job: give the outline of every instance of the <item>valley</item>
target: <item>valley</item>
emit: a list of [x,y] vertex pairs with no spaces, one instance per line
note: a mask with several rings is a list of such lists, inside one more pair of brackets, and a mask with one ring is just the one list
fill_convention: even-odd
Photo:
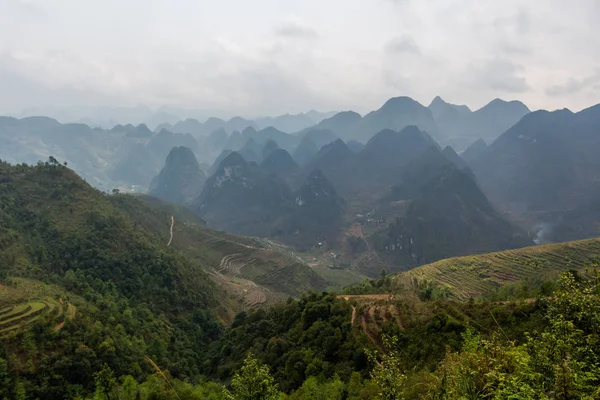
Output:
[[131,7],[86,3],[0,2],[0,31],[7,40],[0,57],[0,399],[161,400],[600,399],[600,107],[596,50],[597,12],[588,4],[473,5],[388,1],[370,5],[312,1],[271,4],[168,4],[160,0]]

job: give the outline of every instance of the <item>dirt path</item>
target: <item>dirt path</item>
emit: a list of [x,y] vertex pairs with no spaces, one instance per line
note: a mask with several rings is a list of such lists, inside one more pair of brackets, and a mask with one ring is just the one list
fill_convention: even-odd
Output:
[[354,323],[356,315],[356,309],[353,305],[352,307],[351,324],[351,326],[354,326]]
[[370,294],[352,295],[348,295],[344,294],[346,295],[338,295],[337,297],[345,300],[348,301],[352,299],[363,300],[393,300],[393,295],[389,294]]
[[382,263],[377,252],[373,250],[368,241],[364,235],[362,229],[362,224],[358,223],[354,223],[350,229],[350,231],[354,237],[355,236],[360,237],[364,242],[366,245],[369,252],[375,255],[376,259],[381,265]]
[[[65,321],[63,321],[59,323],[54,327],[54,331],[60,331],[64,326],[66,319],[67,318],[71,320],[75,319],[76,311],[76,307],[71,303],[67,302],[66,304],[67,308],[67,314],[65,318]],[[63,304],[62,299],[58,300]]]
[[369,331],[368,324],[366,319],[365,314],[367,314],[371,311],[368,308],[361,316],[361,327],[363,331],[367,336],[372,343],[377,346],[378,345],[377,340],[373,337]]
[[171,246],[170,245],[173,239],[173,234],[174,218],[175,217],[171,216],[170,237],[169,241],[167,245],[167,246]]

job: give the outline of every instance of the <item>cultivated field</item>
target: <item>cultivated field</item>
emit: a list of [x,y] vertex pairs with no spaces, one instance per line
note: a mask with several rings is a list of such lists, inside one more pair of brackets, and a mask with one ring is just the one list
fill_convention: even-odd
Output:
[[415,290],[426,285],[441,286],[447,288],[451,297],[461,300],[479,297],[484,294],[492,292],[503,284],[521,281],[541,283],[545,280],[556,278],[559,273],[572,269],[580,271],[592,266],[600,259],[600,238],[530,247],[520,249],[470,256],[452,258],[425,265],[400,274],[395,279],[395,286],[399,289]]

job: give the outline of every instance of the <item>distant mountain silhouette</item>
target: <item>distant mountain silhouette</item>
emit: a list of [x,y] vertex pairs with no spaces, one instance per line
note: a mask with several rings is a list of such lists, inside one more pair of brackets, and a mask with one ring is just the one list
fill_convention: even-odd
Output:
[[498,99],[493,100],[485,106],[473,112],[467,106],[459,106],[448,103],[437,96],[428,107],[431,111],[433,116],[446,143],[453,143],[460,151],[476,139],[484,138],[492,141],[507,130],[524,116],[530,112],[524,104],[518,101],[505,101]]
[[345,201],[339,196],[331,183],[320,170],[314,170],[309,175],[305,182],[294,195],[294,207],[287,223],[286,229],[292,234],[288,241],[300,247],[300,248],[314,246],[320,241],[335,241],[340,236],[342,219],[345,209]]
[[319,122],[315,127],[316,129],[330,130],[340,138],[347,140],[353,137],[359,126],[362,120],[361,114],[351,111],[344,111],[336,114]]
[[299,169],[298,165],[287,151],[283,149],[275,149],[266,156],[260,165],[263,170],[269,173],[277,175],[282,178],[285,179],[296,173]]
[[263,165],[265,168],[249,163],[238,152],[232,152],[221,162],[215,174],[208,179],[201,194],[193,203],[191,207],[213,227],[235,233],[259,236],[276,237],[285,242],[304,248],[314,245],[318,240],[333,239],[339,234],[339,225],[344,208],[344,201],[337,194],[330,183],[320,171],[313,171],[294,194],[277,173],[268,170],[273,167],[272,162],[282,161],[288,163],[293,160],[285,150],[279,149],[272,153]]
[[[420,175],[427,178],[419,182],[413,181],[413,185],[418,184],[418,190],[408,194],[412,197],[404,215],[398,218],[385,229],[377,233],[370,239],[381,255],[400,268],[405,268],[453,256],[500,250],[526,246],[532,243],[524,231],[506,220],[495,210],[470,176],[452,164],[444,166],[440,164],[438,169],[432,168],[430,163],[421,163],[427,170],[423,170]],[[436,149],[432,148],[432,152],[442,154]],[[432,153],[428,152],[425,156],[431,158]],[[418,176],[417,171],[413,171],[413,176]]]
[[156,197],[170,202],[184,205],[188,205],[199,196],[203,188],[206,178],[192,150],[186,147],[174,147],[169,153],[165,161],[165,165],[158,175],[153,179],[148,190],[149,194]]
[[199,152],[199,146],[194,137],[190,134],[173,133],[163,129],[160,132],[150,139],[146,146],[149,151],[159,160],[164,160],[167,156],[173,147],[184,146],[189,148],[194,152]]
[[210,133],[204,140],[202,143],[203,146],[208,148],[211,151],[219,151],[223,150],[223,149],[226,144],[228,140],[228,134],[224,128],[218,128]]
[[132,185],[139,185],[142,192],[146,189],[149,185],[154,176],[158,173],[160,169],[157,156],[150,151],[147,147],[142,144],[136,144],[131,147],[127,153],[114,167],[107,171],[107,175],[115,182],[123,182]]
[[262,160],[262,151],[261,147],[257,142],[257,141],[252,138],[248,139],[243,148],[239,150],[239,154],[247,161],[251,162],[260,163]]
[[600,106],[596,106],[578,113],[562,110],[551,112],[539,111],[528,114],[490,145],[472,165],[479,181],[490,197],[503,209],[519,214],[533,212],[569,210],[588,203],[600,197],[600,159],[597,153],[600,146],[600,117],[597,112]]
[[208,175],[211,176],[217,171],[222,161],[233,152],[232,150],[228,149],[221,151],[221,153],[217,157],[210,168],[209,171]]
[[360,153],[365,147],[366,146],[362,143],[354,140],[352,140],[346,143],[347,145],[352,151],[356,153]]
[[459,156],[451,146],[447,146],[443,149],[442,154],[457,167],[461,170],[466,171],[464,170],[469,170],[469,173],[471,173],[470,168],[466,161],[460,156]]
[[388,100],[380,109],[371,112],[364,116],[358,134],[353,138],[367,142],[374,134],[387,129],[397,131],[403,130],[405,127],[413,125],[426,132],[431,136],[435,138],[439,138],[440,134],[439,130],[434,120],[430,110],[411,98],[407,97],[396,97]]
[[293,152],[293,157],[296,162],[301,166],[308,164],[317,153],[319,151],[319,147],[308,137],[304,137],[300,143]]
[[484,154],[486,149],[487,149],[487,145],[484,139],[478,139],[470,144],[461,155],[461,156],[469,165],[475,162]]
[[325,145],[335,141],[339,138],[332,130],[326,129],[318,129],[313,128],[305,130],[298,135],[301,139],[307,138],[314,142],[318,148],[320,148]]
[[313,171],[320,170],[334,185],[341,193],[347,193],[358,181],[352,172],[357,166],[358,155],[350,150],[343,140],[337,138],[337,140],[322,147],[316,155],[311,160],[311,161],[302,168],[302,172],[297,177],[297,184],[304,182]]
[[274,174],[268,174],[260,169],[256,164],[248,163],[238,152],[231,152],[220,164],[216,172],[206,181],[202,194],[192,203],[192,208],[213,227],[235,233],[262,236],[269,236],[271,232],[271,227],[290,206],[292,199],[292,192],[283,181]]
[[454,113],[458,113],[464,115],[469,114],[472,112],[468,106],[464,105],[456,105],[445,102],[440,96],[436,96],[433,100],[428,107],[431,111],[432,115],[436,121],[440,118],[442,118],[446,115],[450,115]]
[[268,140],[263,146],[261,152],[261,160],[263,160],[267,158],[270,154],[276,150],[280,149],[279,148],[278,144],[273,140]]
[[300,114],[292,115],[290,114],[280,115],[281,116],[260,118],[256,119],[255,122],[260,129],[263,129],[268,127],[272,127],[283,132],[290,133],[296,132],[314,125],[317,121],[316,121],[306,114]]
[[249,126],[256,127],[254,122],[238,116],[232,118],[227,121],[214,117],[209,118],[203,123],[196,119],[190,118],[178,122],[174,124],[162,124],[157,127],[157,130],[166,129],[178,133],[189,133],[197,137],[207,136],[216,130],[223,129],[226,133],[230,133],[234,131],[240,131]]

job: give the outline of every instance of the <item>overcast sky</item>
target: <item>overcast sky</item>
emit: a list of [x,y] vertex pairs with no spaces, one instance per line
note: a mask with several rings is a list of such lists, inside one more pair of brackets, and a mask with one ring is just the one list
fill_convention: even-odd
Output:
[[273,0],[0,0],[0,113],[9,113],[29,106],[118,105],[146,104],[152,107],[163,105],[186,108],[224,110],[232,115],[267,115],[310,110],[354,110],[363,112],[379,107],[389,96],[408,95],[426,105],[438,94],[448,101],[478,108],[495,97],[523,100],[531,109],[568,107],[575,111],[600,102],[600,0],[577,0]]

